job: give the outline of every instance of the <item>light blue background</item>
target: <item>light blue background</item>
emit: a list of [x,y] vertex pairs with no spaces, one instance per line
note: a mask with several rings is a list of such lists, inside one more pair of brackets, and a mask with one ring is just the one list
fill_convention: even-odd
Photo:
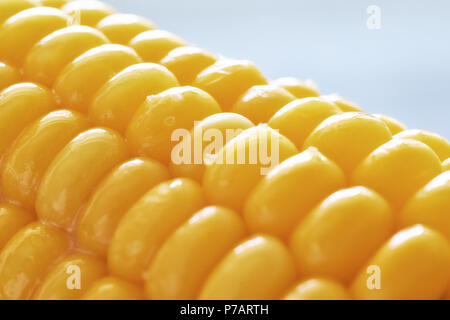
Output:
[[[376,1],[356,0],[222,0],[104,0],[121,12],[139,14],[152,20],[161,28],[178,34],[192,44],[229,57],[253,60],[268,78],[288,76],[313,79],[319,86],[322,93],[337,93],[358,103],[366,112],[387,114],[400,120],[410,128],[419,128],[434,131],[450,139],[450,0],[380,0]],[[365,11],[370,4],[381,7],[381,30],[369,30],[366,26],[368,15]]]

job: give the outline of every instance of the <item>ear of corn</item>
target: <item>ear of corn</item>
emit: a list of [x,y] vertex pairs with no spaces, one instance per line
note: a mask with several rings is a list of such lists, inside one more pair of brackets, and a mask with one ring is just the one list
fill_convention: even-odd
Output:
[[[450,143],[442,137],[422,130],[407,130],[403,124],[387,116],[366,114],[355,104],[336,95],[321,95],[314,83],[286,77],[269,82],[251,62],[223,58],[188,44],[176,35],[157,29],[152,22],[137,16],[117,13],[106,4],[91,0],[0,0],[0,299],[442,299],[450,299]],[[207,131],[226,138],[216,149],[203,145],[198,151],[188,143],[190,164],[173,162],[173,154],[179,151],[172,136],[175,128],[191,132],[188,142]],[[270,145],[276,145],[279,164],[268,163],[261,154]],[[381,288],[374,290],[367,283],[374,266],[380,269]],[[258,152],[253,163],[237,163],[239,152],[249,157],[254,146]],[[227,136],[227,129],[237,130],[235,135]],[[203,161],[195,162],[197,151]]]

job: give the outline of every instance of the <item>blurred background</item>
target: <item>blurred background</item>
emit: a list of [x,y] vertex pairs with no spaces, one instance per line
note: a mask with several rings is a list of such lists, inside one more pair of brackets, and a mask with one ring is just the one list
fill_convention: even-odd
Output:
[[[359,104],[366,112],[387,114],[400,120],[410,128],[417,128],[430,130],[450,139],[450,103],[447,95],[450,91],[450,1],[446,0],[371,0],[221,0],[103,0],[124,13],[134,13],[147,17],[163,29],[176,33],[192,44],[231,58],[252,60],[269,79],[288,76],[313,79],[318,85],[322,94],[336,93]],[[372,15],[367,13],[367,8],[373,4],[380,8],[380,29],[369,29],[366,22]]]

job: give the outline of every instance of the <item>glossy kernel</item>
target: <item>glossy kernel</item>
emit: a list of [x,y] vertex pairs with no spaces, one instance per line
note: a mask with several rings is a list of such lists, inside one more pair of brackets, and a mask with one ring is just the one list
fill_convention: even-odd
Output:
[[73,0],[37,0],[39,1],[41,5],[49,7],[60,8],[68,3]]
[[66,234],[56,228],[40,223],[36,222],[25,227],[18,232],[14,236],[3,249],[0,254],[0,299],[5,300],[9,300],[28,299],[32,293],[33,288],[44,276],[48,266],[55,262],[61,256],[66,253],[69,248],[69,240]]
[[266,233],[286,239],[296,226],[316,204],[332,192],[345,186],[345,178],[339,167],[319,153],[317,149],[311,148],[284,161],[261,180],[248,197],[246,202],[244,212],[245,220],[251,232]]
[[167,163],[171,160],[171,153],[176,142],[172,139],[177,130],[191,130],[194,126],[194,122],[203,120],[206,117],[221,111],[219,106],[215,100],[207,93],[197,88],[187,86],[181,87],[171,88],[153,96],[149,96],[146,100],[139,108],[131,121],[126,134],[132,149],[137,154],[149,156],[162,162]]
[[177,78],[181,85],[190,85],[199,73],[217,61],[217,56],[205,50],[199,48],[188,46],[181,46],[170,51],[160,62],[160,63],[168,68]]
[[256,67],[253,63],[243,60],[221,59],[198,74],[192,85],[204,90],[213,96],[221,106],[223,110],[227,111],[231,109],[233,105],[243,93],[253,86],[267,84],[267,80]]
[[104,84],[95,95],[93,102],[89,109],[89,115],[96,123],[113,128],[121,132],[125,131],[135,112],[145,101],[147,96],[157,94],[167,89],[178,86],[178,82],[174,75],[164,67],[153,63],[140,63],[129,66],[117,74]]
[[19,202],[27,208],[33,210],[35,205],[37,190],[46,171],[53,160],[63,147],[78,134],[88,128],[88,122],[82,115],[68,110],[58,110],[50,113],[35,122],[26,128],[8,155],[4,160],[1,178],[1,184],[4,195],[8,198]]
[[380,196],[374,192],[364,187],[355,187],[335,192],[327,198],[314,210],[304,220],[295,230],[290,240],[290,245],[297,263],[298,269],[301,274],[307,276],[322,276],[332,278],[347,283],[380,246],[387,240],[394,230],[394,219],[388,203]]
[[102,182],[90,198],[79,220],[77,227],[77,239],[80,245],[93,251],[102,256],[106,256],[107,250],[119,222],[122,217],[133,204],[150,189],[156,185],[170,178],[168,171],[164,166],[157,162],[149,159],[143,159],[137,158],[126,162],[114,169]]
[[373,189],[383,196],[393,205],[394,209],[398,209],[402,207],[409,197],[442,171],[441,164],[438,158],[431,148],[420,142],[414,140],[402,139],[393,139],[378,148],[369,155],[355,170],[352,177],[353,184],[358,185],[363,185]]
[[19,230],[32,221],[35,220],[35,215],[31,212],[24,210],[18,206],[6,203],[0,203],[0,252],[11,237],[13,237]]
[[303,81],[290,77],[286,77],[284,78],[280,78],[271,82],[272,84],[285,89],[295,96],[296,98],[300,99],[310,97],[318,97],[319,93],[317,88],[315,84],[310,80]]
[[[421,225],[417,225],[400,231],[393,236],[370,260],[353,282],[351,289],[355,299],[439,299],[445,294],[450,278],[450,249],[448,241],[440,234]],[[380,288],[371,290],[372,286],[377,284],[371,277],[380,276]],[[376,271],[367,268],[374,265]]]
[[38,4],[36,1],[32,0],[3,0],[1,1],[0,2],[0,26],[6,20],[17,13],[26,9],[32,8],[37,6]]
[[450,242],[450,171],[445,171],[436,177],[412,196],[406,204],[400,216],[400,224],[404,227],[420,223],[433,228],[441,232]]
[[128,47],[116,44],[105,44],[89,50],[78,57],[67,65],[56,80],[54,87],[56,93],[61,101],[60,102],[69,108],[84,112],[88,110],[96,93],[105,82],[128,66],[141,62],[135,51]]
[[106,17],[99,22],[96,27],[98,29],[107,36],[110,41],[114,43],[124,44],[128,44],[129,41],[137,35],[145,31],[151,30],[156,28],[154,24],[146,19],[142,17],[136,15],[130,14],[113,14]]
[[145,32],[141,33],[132,39],[129,44],[142,58],[146,62],[158,62],[168,54],[172,49],[183,46],[187,44],[184,40],[177,36],[169,32],[162,30],[150,30]]
[[405,130],[395,135],[394,138],[399,139],[411,139],[419,141],[429,146],[437,154],[441,161],[443,161],[450,157],[450,143],[446,139],[442,137],[437,134],[427,131],[423,130]]
[[66,66],[76,58],[90,49],[108,43],[106,37],[97,30],[86,26],[71,26],[57,30],[45,37],[32,47],[25,61],[24,68],[25,78],[42,83],[52,87],[58,76]]
[[385,115],[379,114],[374,114],[373,116],[383,121],[388,127],[393,135],[397,134],[398,133],[407,129],[405,125],[399,121],[391,117]]
[[11,86],[0,92],[0,159],[7,149],[25,128],[35,120],[48,112],[55,107],[55,102],[51,93],[48,89],[32,83],[19,83]]
[[46,7],[39,7],[25,10],[9,18],[0,28],[0,57],[6,61],[10,62],[16,66],[21,67],[25,60],[26,56],[33,45],[52,32],[69,25],[69,17],[57,9]]
[[304,281],[300,283],[287,294],[284,298],[284,300],[350,300],[350,297],[348,293],[346,288],[341,284],[332,280],[321,278],[313,278]]
[[197,183],[188,179],[175,179],[160,184],[149,191],[123,216],[113,237],[108,253],[108,262],[110,271],[114,274],[130,281],[142,281],[143,273],[156,254],[159,248],[169,236],[173,232],[205,204],[202,188]]
[[250,88],[236,101],[232,108],[232,111],[244,115],[256,124],[269,122],[268,121],[277,111],[290,102],[296,99],[291,93],[284,89],[274,85],[258,85]]
[[67,229],[71,229],[79,210],[95,187],[108,172],[119,163],[125,160],[128,155],[124,141],[114,132],[107,129],[95,128],[81,133],[62,149],[46,171],[39,188],[36,203],[36,210],[40,219]]
[[216,300],[278,299],[282,294],[295,279],[295,270],[293,262],[289,252],[281,242],[275,238],[264,236],[254,236],[235,247],[219,264],[208,278],[200,294],[199,299]]
[[75,0],[77,1],[72,1],[61,7],[61,10],[72,17],[73,24],[87,25],[92,27],[96,26],[99,21],[115,12],[113,8],[99,1],[93,0]]
[[311,146],[318,148],[320,152],[340,166],[346,174],[351,174],[355,167],[376,148],[389,141],[393,137],[385,123],[371,116],[360,113],[347,112],[341,114],[333,115],[326,119],[309,135],[304,144],[305,148]]
[[210,203],[229,207],[240,212],[250,192],[263,177],[280,162],[299,152],[293,144],[293,143],[266,125],[261,125],[245,130],[239,135],[227,143],[217,154],[213,163],[207,166],[203,180],[203,187]]
[[320,97],[324,99],[334,103],[337,106],[344,112],[363,112],[363,110],[357,105],[353,102],[343,98],[336,94],[332,94],[330,95],[325,95]]
[[74,253],[66,257],[51,270],[42,281],[33,295],[33,300],[78,300],[87,290],[92,284],[106,274],[106,266],[103,261],[86,254]]
[[334,103],[318,98],[305,98],[303,99],[299,99],[287,104],[274,114],[268,123],[269,126],[280,131],[280,133],[287,137],[296,145],[300,151],[303,147],[305,140],[314,129],[325,119],[333,115],[342,112]]
[[195,299],[198,295],[202,285],[214,266],[239,242],[243,239],[246,233],[244,224],[240,216],[231,210],[220,207],[206,207],[198,212],[169,237],[159,251],[146,274],[146,282],[147,296],[152,299]]
[[134,284],[115,277],[106,277],[99,280],[82,296],[81,300],[141,300],[144,298],[144,294],[142,288]]

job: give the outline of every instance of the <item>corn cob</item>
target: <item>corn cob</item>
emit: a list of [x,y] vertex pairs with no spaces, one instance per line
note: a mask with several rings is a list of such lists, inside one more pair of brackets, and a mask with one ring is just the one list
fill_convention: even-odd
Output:
[[[118,14],[106,4],[90,0],[0,0],[0,214],[0,299],[446,299],[450,299],[450,143],[438,135],[420,130],[407,130],[400,122],[387,116],[366,114],[356,105],[336,95],[321,96],[315,84],[287,77],[269,82],[251,62],[223,58],[191,46],[177,36],[156,28],[152,22],[138,16]],[[243,131],[218,150],[208,152],[216,159],[211,163],[174,164],[170,155],[175,146],[170,134],[176,129],[192,130],[215,129],[223,135],[228,128]],[[249,154],[253,143],[259,148],[276,140],[280,164],[271,169],[259,157],[254,164],[220,163],[235,150]],[[382,287],[375,290],[367,286],[368,270],[375,265],[381,271]],[[75,266],[80,270],[81,284],[71,283],[67,273]],[[267,176],[261,175],[261,168],[269,169]]]

